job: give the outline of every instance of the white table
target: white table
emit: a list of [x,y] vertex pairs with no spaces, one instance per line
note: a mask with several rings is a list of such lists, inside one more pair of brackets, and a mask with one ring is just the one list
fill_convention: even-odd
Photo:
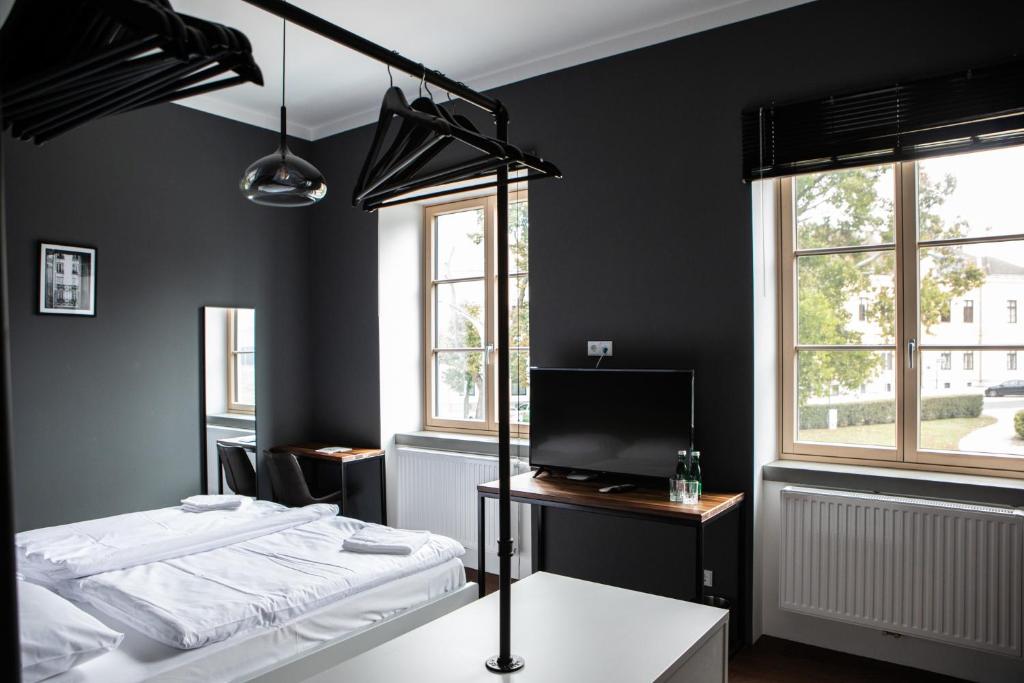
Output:
[[512,590],[512,652],[525,657],[526,667],[512,674],[497,675],[486,670],[484,661],[498,650],[498,596],[494,594],[459,609],[308,679],[305,683],[457,683],[468,682],[559,683],[563,682],[612,683],[648,682],[725,683],[727,675],[729,611],[541,572],[515,583]]

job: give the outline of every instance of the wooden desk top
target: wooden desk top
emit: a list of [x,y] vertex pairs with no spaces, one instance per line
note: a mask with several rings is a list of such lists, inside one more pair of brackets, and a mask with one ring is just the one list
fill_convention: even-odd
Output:
[[350,451],[342,453],[328,454],[318,452],[318,449],[338,444],[308,442],[299,444],[276,446],[269,450],[275,453],[289,452],[299,457],[306,457],[335,462],[348,462],[382,456],[386,453],[383,449],[365,448],[354,448]]
[[[693,520],[705,523],[739,505],[744,499],[744,493],[722,493],[704,492],[697,505],[686,505],[669,501],[667,479],[664,490],[640,488],[618,493],[599,493],[598,489],[609,484],[605,482],[585,482],[568,480],[563,477],[547,474],[533,479],[533,471],[511,477],[511,498],[526,499],[640,513]],[[499,482],[494,481],[478,485],[478,492],[497,495]]]

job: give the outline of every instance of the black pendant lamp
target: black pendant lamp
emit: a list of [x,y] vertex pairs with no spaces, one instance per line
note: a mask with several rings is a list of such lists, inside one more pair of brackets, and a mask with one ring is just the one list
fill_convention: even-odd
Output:
[[283,22],[282,32],[282,75],[280,145],[275,152],[257,160],[246,169],[240,181],[240,188],[246,198],[258,204],[279,207],[292,207],[305,206],[318,202],[326,196],[327,188],[323,175],[310,163],[291,152],[287,145],[286,127],[287,115],[285,104],[285,33],[287,22]]

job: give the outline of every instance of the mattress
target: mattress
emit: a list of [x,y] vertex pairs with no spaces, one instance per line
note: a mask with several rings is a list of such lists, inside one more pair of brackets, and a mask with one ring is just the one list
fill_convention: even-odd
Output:
[[301,615],[380,585],[463,556],[464,548],[452,539],[431,534],[427,543],[416,552],[405,556],[343,552],[343,540],[365,527],[367,523],[344,517],[333,516],[247,540],[200,552],[57,583],[56,590],[68,598],[91,605],[103,613],[164,644],[183,649],[203,647],[266,626],[285,625]]
[[157,681],[226,683],[245,680],[293,657],[312,653],[324,645],[356,634],[410,609],[425,605],[465,585],[464,569],[460,559],[451,559],[443,563],[385,583],[307,613],[284,624],[263,627],[199,649],[182,650],[154,641],[131,627],[90,606],[83,608],[126,636],[120,648],[49,680],[55,683],[139,683],[143,681]]

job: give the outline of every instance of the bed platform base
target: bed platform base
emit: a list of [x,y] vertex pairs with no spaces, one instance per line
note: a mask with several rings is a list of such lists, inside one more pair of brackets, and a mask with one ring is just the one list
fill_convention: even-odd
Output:
[[477,583],[468,582],[460,588],[416,608],[407,610],[363,630],[348,634],[339,640],[328,642],[314,650],[306,652],[242,679],[254,683],[294,683],[311,677],[401,635],[466,605],[477,599],[478,591]]

